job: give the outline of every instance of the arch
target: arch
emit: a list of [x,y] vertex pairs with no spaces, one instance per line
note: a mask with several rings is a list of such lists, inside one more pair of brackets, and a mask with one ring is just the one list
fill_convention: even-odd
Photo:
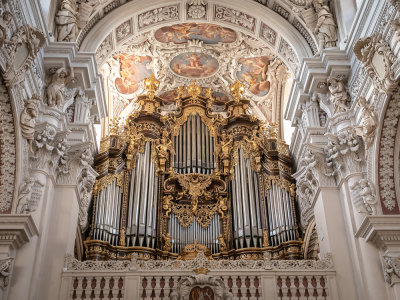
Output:
[[397,88],[386,102],[380,118],[380,132],[377,149],[378,149],[377,153],[378,185],[378,192],[382,208],[382,212],[387,215],[400,214],[399,202],[396,196],[400,194],[400,188],[399,184],[400,180],[399,168],[400,142],[399,138],[400,134],[400,97],[398,88]]
[[3,79],[1,76],[0,81],[0,213],[11,213],[14,196],[15,179],[16,169],[16,132],[15,120],[11,100]]
[[[234,9],[230,0],[222,0],[208,3],[205,18],[201,19],[194,19],[187,16],[187,6],[185,1],[172,1],[154,0],[150,8],[147,0],[141,0],[127,3],[111,11],[87,32],[83,31],[78,39],[82,39],[80,50],[86,52],[95,52],[102,42],[107,39],[113,49],[117,48],[119,43],[116,39],[115,29],[125,22],[130,20],[131,32],[128,36],[132,37],[160,27],[183,22],[211,22],[215,24],[231,28],[244,33],[263,42],[274,52],[296,73],[303,58],[312,56],[312,50],[306,40],[292,24],[270,9],[251,0],[245,0],[235,3]],[[297,69],[292,65],[297,64]],[[164,12],[164,18],[160,13]]]

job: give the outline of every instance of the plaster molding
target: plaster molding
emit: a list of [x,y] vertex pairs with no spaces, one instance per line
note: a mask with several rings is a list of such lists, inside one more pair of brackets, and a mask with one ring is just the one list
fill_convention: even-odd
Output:
[[30,215],[15,215],[11,214],[9,215],[0,215],[0,245],[4,245],[8,246],[13,249],[17,249],[26,243],[28,243],[33,237],[38,235],[38,230],[35,223]]
[[399,249],[400,245],[400,216],[390,216],[379,215],[375,216],[366,216],[355,234],[355,237],[360,238],[364,238],[367,242],[371,242],[373,244],[379,249],[383,250],[394,247]]

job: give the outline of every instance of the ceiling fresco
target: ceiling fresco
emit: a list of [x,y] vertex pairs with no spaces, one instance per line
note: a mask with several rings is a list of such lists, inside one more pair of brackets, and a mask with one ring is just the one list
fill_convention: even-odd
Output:
[[[214,99],[214,103],[217,105],[221,105],[229,101],[230,100],[227,94],[220,92],[216,91],[212,91],[211,95]],[[167,91],[159,95],[160,98],[164,100],[164,102],[169,103],[173,103],[175,102],[175,98],[179,96],[178,95],[177,88],[173,90]],[[201,96],[205,96],[205,89],[207,88],[202,87]],[[182,97],[186,97],[190,95],[187,94],[186,88],[183,93]]]
[[237,36],[234,30],[224,27],[217,25],[201,23],[200,24],[192,23],[184,23],[170,26],[166,26],[161,28],[156,31],[154,35],[157,41],[165,43],[169,43],[171,42],[177,44],[185,43],[190,40],[198,40],[202,41],[206,44],[228,43],[232,43],[236,40]]
[[208,54],[191,52],[187,52],[178,55],[171,60],[170,65],[171,69],[178,75],[186,77],[193,78],[207,77],[211,75],[217,71],[219,65],[217,60]]
[[108,96],[113,105],[110,114],[111,118],[127,115],[139,105],[133,100],[145,92],[143,80],[153,74],[161,82],[156,94],[165,101],[166,106],[163,111],[170,109],[174,111],[176,105],[177,87],[190,85],[194,79],[202,89],[202,95],[205,96],[205,90],[211,88],[214,101],[212,109],[216,112],[227,102],[231,99],[229,85],[237,79],[246,85],[244,98],[249,99],[251,104],[250,110],[261,119],[270,122],[282,119],[273,110],[279,109],[278,102],[281,96],[277,94],[277,83],[278,66],[282,66],[284,74],[288,70],[285,65],[265,44],[244,33],[236,32],[231,29],[211,24],[184,23],[152,30],[134,38],[125,40],[123,45],[109,56],[104,65],[108,66],[105,74]]
[[120,77],[116,78],[115,83],[117,89],[120,93],[125,94],[132,94],[138,90],[138,83],[148,77],[153,73],[152,69],[147,66],[153,59],[149,56],[138,56],[134,54],[122,53],[114,56],[114,58],[120,61]]
[[255,95],[260,96],[264,96],[268,94],[270,87],[270,83],[267,79],[268,66],[270,62],[270,57],[267,56],[248,58],[243,58],[238,61],[242,66],[241,70],[236,73],[236,77],[243,83],[247,83],[249,87],[249,91]]

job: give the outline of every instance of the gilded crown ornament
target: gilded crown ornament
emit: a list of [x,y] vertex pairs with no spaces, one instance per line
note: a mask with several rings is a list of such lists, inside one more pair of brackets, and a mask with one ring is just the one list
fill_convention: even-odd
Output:
[[231,95],[233,96],[234,101],[239,102],[242,97],[245,90],[245,86],[242,84],[237,80],[232,84],[231,84],[229,88],[230,88]]
[[150,98],[149,99],[153,100],[155,95],[155,91],[159,88],[160,82],[155,77],[153,73],[152,75],[144,80],[145,89],[148,91],[146,95]]
[[194,79],[188,87],[187,86],[187,91],[190,96],[191,96],[193,100],[196,100],[201,93],[201,87],[198,85],[197,84],[195,80]]

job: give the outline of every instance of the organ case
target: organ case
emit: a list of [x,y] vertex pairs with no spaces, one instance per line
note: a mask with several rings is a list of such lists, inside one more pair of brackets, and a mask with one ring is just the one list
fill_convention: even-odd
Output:
[[206,249],[210,257],[226,259],[260,259],[266,251],[273,259],[301,258],[302,244],[299,235],[294,204],[295,187],[291,174],[291,162],[288,146],[278,138],[276,126],[262,122],[250,113],[248,100],[242,98],[244,87],[238,81],[230,86],[232,98],[222,109],[215,109],[214,100],[210,89],[203,89],[194,82],[186,88],[186,96],[183,87],[178,89],[179,94],[173,109],[166,110],[167,105],[155,95],[159,83],[153,76],[144,81],[148,92],[137,99],[140,109],[134,112],[120,125],[118,120],[111,126],[110,135],[101,140],[101,151],[95,158],[95,167],[99,174],[94,187],[92,206],[92,220],[85,243],[87,259],[129,259],[133,252],[143,259],[184,259],[194,252]]

